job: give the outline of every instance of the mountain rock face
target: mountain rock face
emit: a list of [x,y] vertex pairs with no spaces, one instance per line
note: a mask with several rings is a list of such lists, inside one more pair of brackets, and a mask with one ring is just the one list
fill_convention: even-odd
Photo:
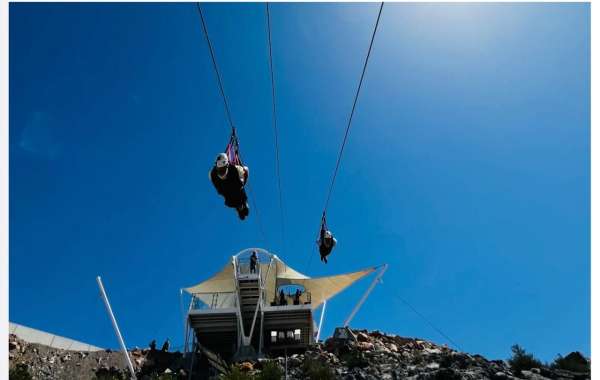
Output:
[[[13,380],[13,374],[27,372],[31,379],[57,380],[90,379],[129,379],[129,371],[121,352],[108,350],[89,352],[68,351],[37,344],[25,342],[11,334],[9,338],[9,367],[12,371],[10,379]],[[156,350],[142,350],[137,348],[129,351],[133,366],[140,379],[145,377],[152,378],[150,374],[172,374],[163,378],[168,379],[176,379],[179,374],[175,372],[184,368],[185,361],[182,354],[178,352],[164,352]],[[19,377],[19,380],[27,379],[29,377]]]
[[[329,338],[326,342],[313,345],[304,353],[283,357],[260,359],[256,362],[245,362],[236,365],[232,374],[223,376],[227,379],[268,379],[281,378],[287,369],[287,379],[343,379],[347,380],[444,379],[525,379],[536,380],[555,379],[582,380],[591,378],[590,372],[577,372],[545,367],[514,372],[504,360],[488,360],[479,355],[471,355],[426,341],[375,332],[353,330],[342,338]],[[11,335],[9,339],[10,369],[28,372],[32,379],[128,379],[128,371],[120,352],[101,351],[84,353],[54,349],[36,344],[28,344]],[[191,363],[179,353],[135,349],[130,352],[138,379],[188,379],[188,371]],[[210,368],[206,360],[196,360],[193,379],[217,378],[218,374]],[[579,361],[582,366],[589,368],[589,361],[577,352],[564,357],[572,361]]]
[[351,380],[380,379],[386,380],[405,379],[419,380],[424,379],[529,379],[534,380],[557,379],[590,379],[590,373],[580,373],[548,368],[533,368],[515,373],[504,360],[488,360],[480,355],[471,355],[426,341],[385,334],[376,331],[372,332],[352,330],[355,332],[347,339],[330,338],[322,345],[313,346],[302,355],[293,356],[288,359],[288,370],[294,379],[312,378],[310,366],[317,366],[317,371],[328,373],[316,363],[322,363],[335,378]]

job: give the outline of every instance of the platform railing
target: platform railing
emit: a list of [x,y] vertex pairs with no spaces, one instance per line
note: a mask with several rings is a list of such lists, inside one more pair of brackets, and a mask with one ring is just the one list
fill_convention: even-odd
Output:
[[295,294],[291,293],[284,293],[284,302],[282,303],[280,298],[279,293],[276,293],[275,299],[271,300],[270,306],[287,306],[300,305],[311,304],[311,293],[307,291],[303,291],[300,296],[297,300]]
[[251,257],[242,257],[244,258],[237,257],[236,260],[236,266],[237,274],[240,275],[248,275],[253,274],[260,275],[261,269],[260,260],[257,260],[256,267],[254,272],[251,271],[250,258]]
[[237,307],[237,298],[235,292],[209,292],[205,293],[193,293],[192,298],[190,310],[197,310],[216,309],[228,307]]

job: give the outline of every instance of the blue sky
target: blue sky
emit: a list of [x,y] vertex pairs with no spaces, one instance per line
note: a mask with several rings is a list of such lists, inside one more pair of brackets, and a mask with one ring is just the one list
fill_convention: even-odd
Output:
[[[327,266],[319,262],[314,244],[322,208],[377,12],[378,4],[272,4],[271,9],[286,236],[281,239],[275,168],[264,4],[207,4],[203,7],[245,160],[250,167],[251,183],[266,237],[261,236],[255,208],[243,224],[232,210],[226,209],[206,177],[212,161],[228,140],[228,125],[194,4],[10,4],[10,214],[10,320],[108,348],[118,346],[94,281],[101,274],[128,346],[144,346],[152,339],[171,338],[175,347],[183,343],[179,291],[219,271],[229,256],[246,247],[260,246],[275,252],[295,268],[316,276],[350,271],[387,262],[391,267],[353,322],[353,326],[447,342],[400,301],[405,299],[467,351],[504,359],[516,342],[546,361],[575,349],[590,354],[590,4],[386,4],[328,213],[328,223],[340,241]],[[341,324],[369,283],[364,280],[328,304],[324,333]]]

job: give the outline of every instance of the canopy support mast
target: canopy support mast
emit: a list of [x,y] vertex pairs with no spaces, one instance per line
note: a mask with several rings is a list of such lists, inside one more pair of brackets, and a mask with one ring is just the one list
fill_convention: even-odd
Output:
[[326,308],[326,304],[327,302],[326,299],[323,303],[323,305],[321,311],[320,319],[319,323],[318,330],[316,338],[316,342],[318,342],[320,337],[322,325]]
[[368,297],[372,290],[388,268],[388,264],[384,264],[381,268],[379,272],[373,280],[369,287],[363,295],[348,317],[345,321],[343,327],[347,327],[354,317],[355,315]]
[[127,365],[131,374],[132,379],[136,380],[135,372],[124,341],[119,329],[111,307],[102,283],[101,277],[97,275],[97,281],[103,301],[104,301],[106,308],[111,320],[113,327],[121,348],[123,354],[126,360]]

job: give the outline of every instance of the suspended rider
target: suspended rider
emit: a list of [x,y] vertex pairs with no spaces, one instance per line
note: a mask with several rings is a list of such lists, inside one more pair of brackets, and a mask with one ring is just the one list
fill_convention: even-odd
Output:
[[336,245],[337,241],[330,231],[323,226],[320,233],[319,239],[317,240],[317,244],[319,248],[319,252],[321,257],[321,261],[327,264],[327,257],[331,252],[335,245]]
[[243,221],[249,214],[249,209],[247,201],[247,196],[244,187],[247,182],[249,174],[249,170],[247,166],[237,165],[234,163],[230,163],[229,156],[225,153],[220,153],[216,159],[215,164],[209,173],[209,177],[217,192],[224,197],[226,206],[237,210],[239,218]]

